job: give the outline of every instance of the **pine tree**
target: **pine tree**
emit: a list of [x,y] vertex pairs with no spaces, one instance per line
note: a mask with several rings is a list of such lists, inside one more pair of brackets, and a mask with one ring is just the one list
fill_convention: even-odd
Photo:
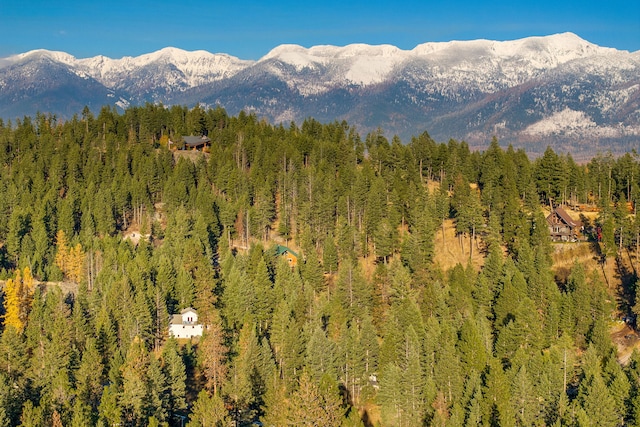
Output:
[[364,365],[363,354],[360,348],[358,340],[358,327],[355,321],[347,327],[346,323],[343,325],[341,334],[338,345],[338,356],[337,361],[339,368],[341,381],[349,393],[354,402],[359,402],[361,386],[361,381],[364,381]]
[[373,373],[377,371],[378,366],[379,350],[378,338],[373,323],[371,316],[365,316],[360,323],[359,346],[363,354],[363,364],[364,373],[367,378]]
[[336,246],[333,235],[328,235],[325,239],[323,247],[323,266],[325,272],[331,274],[337,271],[338,267],[338,254]]
[[288,405],[283,405],[283,402],[287,402],[286,389],[284,382],[275,375],[267,384],[267,389],[264,398],[265,407],[263,416],[260,418],[264,425],[271,426],[282,426],[286,425],[288,416]]
[[214,320],[205,331],[199,346],[200,362],[203,368],[203,373],[206,379],[206,387],[214,396],[217,395],[219,390],[226,380],[227,368],[225,362],[228,350],[224,343],[223,331],[219,321]]
[[483,398],[481,390],[478,384],[474,390],[474,391],[467,407],[467,410],[465,422],[464,426],[482,426],[482,409],[481,407]]
[[22,387],[23,383],[14,382],[6,373],[0,370],[0,419],[1,425],[17,425],[23,402],[22,388],[16,389],[15,386]]
[[334,297],[337,298],[350,315],[350,317],[361,317],[366,313],[368,313],[372,304],[372,296],[371,291],[366,282],[359,267],[350,263],[342,263],[339,268],[335,292]]
[[460,353],[460,358],[461,362],[466,368],[467,372],[473,369],[476,373],[480,373],[484,371],[487,360],[487,351],[484,344],[477,327],[476,322],[472,319],[466,319],[461,328],[459,334],[460,337],[457,346]]
[[262,393],[261,386],[263,379],[259,377],[257,369],[259,350],[256,332],[255,324],[251,322],[245,322],[240,332],[237,345],[237,355],[231,368],[229,374],[228,390],[227,393],[234,407],[236,422],[244,422],[253,419],[260,405],[261,393]]
[[258,327],[260,335],[270,328],[269,327],[274,307],[273,288],[273,284],[270,279],[267,265],[263,256],[259,262],[253,278],[253,287],[255,295],[255,301],[253,307],[253,311]]
[[153,418],[159,422],[165,421],[168,416],[168,408],[170,404],[170,398],[169,389],[166,377],[161,367],[159,362],[155,357],[151,356],[147,374],[147,378],[148,390],[145,415],[149,418]]
[[94,339],[91,338],[86,341],[85,347],[79,367],[75,374],[76,384],[76,391],[80,400],[83,404],[88,406],[90,410],[97,410],[103,389],[103,383],[104,379],[102,359],[99,353]]
[[373,233],[373,240],[375,247],[375,252],[377,257],[382,259],[386,265],[389,258],[393,255],[396,244],[397,236],[396,238],[397,231],[395,230],[393,225],[388,218],[383,218],[378,224]]
[[116,425],[122,422],[122,409],[120,405],[120,398],[117,385],[113,383],[104,387],[99,407],[99,419],[106,425]]
[[538,414],[538,410],[533,385],[525,366],[521,366],[517,371],[512,381],[511,388],[511,396],[512,404],[516,417],[517,425],[527,426],[532,425]]
[[406,421],[401,425],[416,426],[421,425],[424,418],[425,405],[424,396],[425,381],[424,374],[421,363],[421,348],[419,338],[411,325],[405,335],[403,357],[400,364],[402,371],[402,384],[404,389],[402,393],[404,402],[402,404],[404,414],[406,414]]
[[23,241],[28,235],[31,225],[31,217],[30,213],[26,212],[19,205],[11,211],[8,223],[8,231],[5,242],[6,250],[14,265],[18,265]]
[[485,408],[484,412],[485,418],[490,425],[498,425],[506,427],[515,427],[516,423],[514,412],[512,408],[510,398],[511,392],[508,378],[503,369],[501,362],[495,358],[491,357],[487,363],[488,367],[484,383],[485,388],[483,392],[486,398],[484,402]]
[[143,342],[136,336],[131,343],[126,359],[121,368],[122,376],[122,394],[120,398],[124,406],[124,416],[126,421],[137,425],[141,424],[147,417],[149,406],[149,391],[150,387],[147,375],[150,364],[150,359]]
[[539,193],[546,204],[550,204],[553,202],[560,203],[559,197],[562,193],[563,181],[562,161],[556,153],[548,146],[542,157],[537,160],[534,166],[533,174]]
[[224,427],[230,424],[229,414],[225,408],[225,406],[223,399],[218,395],[209,396],[206,390],[201,390],[193,406],[193,408],[189,417],[189,422],[187,425],[190,427]]
[[604,379],[612,397],[615,402],[615,412],[622,415],[622,419],[628,410],[627,403],[630,396],[631,385],[628,378],[625,374],[622,368],[615,357],[615,353],[611,352],[609,356],[606,359],[603,370],[603,379]]
[[26,427],[39,427],[44,425],[44,418],[43,409],[39,406],[34,406],[31,400],[27,400],[23,405],[22,414],[20,418],[21,424],[19,425]]
[[380,374],[380,390],[378,396],[378,401],[381,406],[381,414],[384,425],[403,425],[403,420],[406,415],[402,403],[402,369],[394,362],[384,365]]
[[246,315],[251,316],[249,308],[253,306],[255,294],[252,286],[250,286],[250,281],[239,267],[234,264],[231,268],[228,276],[224,282],[225,286],[223,296],[225,303],[223,314],[229,327],[236,330],[240,330]]
[[293,393],[287,407],[287,425],[292,426],[336,426],[341,423],[344,413],[336,391],[330,389],[322,392],[305,370],[300,377],[297,391]]
[[620,425],[624,414],[617,412],[615,401],[611,395],[602,378],[599,372],[582,380],[587,384],[581,384],[580,388],[581,390],[578,397],[587,416],[593,425],[605,427],[612,427]]
[[[475,189],[471,189],[468,182],[460,175],[454,186],[454,194],[452,204],[455,211],[456,231],[460,238],[467,232],[469,235],[469,260],[473,255],[473,247],[476,241],[476,232],[484,222],[483,213],[483,208],[480,201],[480,195]],[[461,240],[460,240],[461,247],[465,250]]]
[[505,327],[500,331],[495,344],[495,350],[497,355],[506,361],[514,357],[519,349],[529,355],[532,354],[542,346],[542,324],[537,311],[531,299],[525,297],[518,305],[515,311],[513,320],[509,321]]
[[324,290],[326,286],[325,280],[323,276],[322,269],[315,250],[312,250],[306,253],[307,255],[305,262],[301,267],[301,272],[303,280],[316,292],[320,292]]
[[402,348],[402,342],[403,332],[400,327],[398,320],[395,316],[389,316],[383,325],[383,340],[380,347],[379,360],[379,368],[384,369],[385,365],[392,363],[397,363],[401,354]]
[[95,419],[93,419],[91,412],[91,408],[79,399],[77,399],[74,405],[72,417],[70,427],[82,427],[95,424]]
[[342,424],[342,427],[365,427],[364,423],[356,407],[352,407],[349,411],[345,419]]
[[306,357],[305,364],[309,372],[310,377],[315,381],[318,381],[324,373],[336,375],[335,369],[336,363],[336,346],[334,342],[327,338],[326,333],[318,322],[309,322],[304,326],[310,329],[309,333],[309,339],[306,348]]
[[183,410],[187,408],[186,399],[186,382],[187,378],[186,369],[182,358],[178,350],[178,346],[176,340],[172,338],[167,341],[162,354],[163,373],[166,378],[167,396],[167,407],[169,411],[168,415],[170,419],[174,412]]

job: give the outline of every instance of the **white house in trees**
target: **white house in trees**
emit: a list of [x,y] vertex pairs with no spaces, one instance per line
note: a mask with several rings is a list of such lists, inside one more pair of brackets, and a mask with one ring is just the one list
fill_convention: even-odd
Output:
[[189,338],[202,336],[204,326],[198,323],[198,314],[193,308],[187,307],[178,314],[172,315],[169,327],[169,334],[177,338]]

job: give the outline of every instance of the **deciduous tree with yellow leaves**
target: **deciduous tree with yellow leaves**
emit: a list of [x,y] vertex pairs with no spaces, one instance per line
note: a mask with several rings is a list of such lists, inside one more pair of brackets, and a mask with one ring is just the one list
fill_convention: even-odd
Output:
[[4,292],[4,300],[3,304],[5,309],[4,322],[5,329],[12,326],[18,331],[20,331],[24,328],[19,316],[19,284],[12,279],[8,279],[5,285]]
[[59,230],[56,236],[56,242],[57,250],[55,260],[56,264],[60,269],[66,278],[78,284],[82,278],[84,268],[85,254],[80,243],[79,243],[72,247],[70,246],[65,233],[63,230]]
[[10,279],[6,282],[4,291],[5,293],[3,305],[5,309],[4,322],[5,327],[13,326],[17,331],[21,332],[26,322],[31,307],[31,303],[35,287],[34,279],[29,268],[25,267],[23,271],[17,270],[15,279]]

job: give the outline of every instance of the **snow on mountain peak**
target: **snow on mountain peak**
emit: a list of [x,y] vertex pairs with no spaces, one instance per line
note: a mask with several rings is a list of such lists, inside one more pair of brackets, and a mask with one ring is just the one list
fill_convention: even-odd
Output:
[[10,62],[18,62],[24,60],[33,58],[40,57],[48,58],[56,62],[65,63],[63,64],[72,65],[77,61],[75,57],[67,53],[59,51],[52,51],[44,49],[37,49],[28,52],[11,56],[6,59]]
[[503,55],[507,55],[514,56],[518,55],[531,58],[536,57],[547,58],[556,65],[568,62],[572,60],[601,54],[612,53],[616,51],[615,49],[605,48],[595,45],[584,40],[572,33],[563,33],[555,35],[542,37],[531,37],[510,42],[494,42],[503,44]]
[[222,78],[230,76],[254,62],[241,60],[235,57],[225,54],[215,54],[202,50],[188,51],[172,47],[167,47],[152,53],[144,54],[136,57],[126,56],[120,59],[113,59],[102,56],[98,56],[81,60],[77,62],[88,73],[109,87],[113,87],[125,76],[153,65],[166,66],[172,67],[180,76],[174,77],[174,83],[178,79],[183,81],[186,86],[192,87]]
[[[383,81],[398,63],[406,59],[407,52],[390,45],[351,44],[343,47],[328,45],[322,45],[305,48],[301,46],[288,44],[276,47],[258,61],[265,62],[272,60],[277,60],[294,67],[297,73],[306,68],[312,70],[331,64],[335,79],[365,86]],[[316,85],[314,90],[302,90],[306,93],[317,93],[323,89]],[[289,84],[295,86],[296,81]]]
[[[190,62],[198,62],[204,60],[210,60],[216,58],[215,54],[203,50],[189,51],[173,47],[166,47],[158,51],[132,58],[131,59],[141,64],[147,64],[159,61],[186,64]],[[224,55],[230,58],[230,56]]]
[[299,45],[293,44],[282,44],[273,49],[266,55],[257,62],[265,62],[271,60],[279,60],[294,67],[298,71],[308,67],[313,68],[315,63],[320,62],[319,59],[309,54],[309,50]]
[[[485,92],[490,92],[515,85],[572,60],[607,55],[618,52],[614,49],[600,47],[584,40],[571,32],[547,36],[526,38],[508,41],[477,40],[424,43],[409,51],[391,45],[370,45],[358,43],[344,46],[320,45],[308,48],[293,44],[284,44],[276,47],[258,61],[247,61],[225,54],[214,54],[203,50],[191,51],[170,47],[135,57],[128,56],[118,59],[99,56],[79,60],[67,53],[38,50],[0,60],[0,68],[29,58],[46,57],[53,61],[67,64],[73,72],[83,77],[90,76],[111,89],[122,88],[138,77],[136,85],[153,86],[149,79],[167,90],[183,90],[228,78],[254,65],[263,66],[266,72],[277,76],[291,88],[304,96],[323,93],[338,87],[367,86],[384,82],[397,72],[403,72],[412,83],[420,85],[426,74],[432,77],[431,91],[451,91],[458,87],[475,88]],[[409,69],[402,64],[412,63]]]
[[350,44],[343,47],[327,45],[314,46],[309,49],[309,53],[315,56],[318,56],[332,58],[343,58],[358,57],[362,56],[367,57],[385,57],[390,58],[398,55],[402,55],[405,52],[394,46],[386,44],[384,45],[371,45],[358,43],[360,44]]
[[574,34],[568,32],[549,36],[533,37],[507,41],[476,40],[427,43],[422,44],[413,49],[412,53],[419,56],[435,56],[440,59],[447,56],[456,57],[464,56],[468,57],[493,57],[501,59],[519,58],[532,61],[534,66],[553,66],[583,57],[615,52],[615,49],[603,48],[588,42]]
[[[423,61],[420,69],[430,65],[438,67],[442,70],[453,69],[461,72],[486,73],[490,75],[497,73],[503,74],[511,84],[518,83],[524,78],[529,78],[540,70],[547,70],[576,59],[606,54],[615,53],[615,49],[603,48],[588,42],[572,33],[562,33],[549,36],[526,38],[508,41],[477,40],[465,41],[436,42],[421,44],[410,50],[403,50],[391,45],[379,45],[353,44],[345,46],[320,45],[307,48],[298,45],[286,44],[276,47],[257,62],[262,63],[276,60],[294,68],[297,73],[305,69],[313,71],[330,65],[333,73],[332,80],[365,86],[382,82],[403,62],[411,59]],[[299,84],[286,71],[272,64],[271,70],[287,80],[289,86],[301,89]],[[315,84],[313,92],[322,91],[321,86]],[[329,83],[325,82],[324,89],[328,89]],[[479,63],[484,68],[478,69]],[[310,93],[308,88],[303,92]]]

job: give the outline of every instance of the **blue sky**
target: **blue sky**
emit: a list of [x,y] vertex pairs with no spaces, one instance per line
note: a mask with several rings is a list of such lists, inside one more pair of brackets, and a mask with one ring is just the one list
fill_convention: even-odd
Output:
[[81,59],[101,54],[114,58],[139,55],[170,46],[188,50],[202,49],[215,53],[226,53],[244,59],[258,59],[280,44],[293,43],[308,47],[321,44],[344,45],[354,43],[391,44],[409,50],[423,42],[477,39],[508,40],[570,31],[595,44],[631,51],[640,50],[640,0],[585,1],[537,0],[525,3],[517,0],[498,1],[451,0],[438,2],[413,0],[382,1],[378,0],[271,1],[167,0],[80,0],[58,1],[0,0],[0,58],[40,48],[65,51]]

